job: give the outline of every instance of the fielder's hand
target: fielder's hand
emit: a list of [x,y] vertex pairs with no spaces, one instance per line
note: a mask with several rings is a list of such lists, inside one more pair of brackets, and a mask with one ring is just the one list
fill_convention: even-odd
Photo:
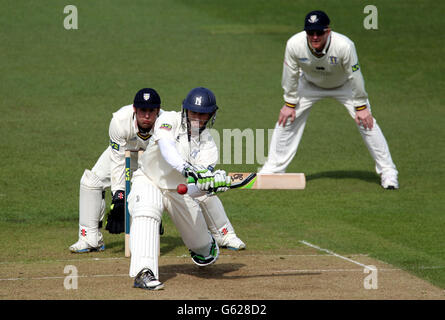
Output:
[[373,128],[374,120],[371,113],[368,108],[358,111],[356,111],[355,120],[358,126],[363,125],[364,128],[367,129],[371,130]]
[[289,107],[285,105],[281,108],[280,112],[278,122],[279,125],[283,125],[283,128],[286,124],[289,117],[290,118],[290,122],[292,122],[295,120],[296,114],[295,108],[293,108]]
[[112,197],[112,201],[109,214],[108,214],[106,226],[106,230],[113,234],[118,234],[124,232],[125,224],[125,192],[121,190],[117,190]]
[[225,171],[223,170],[218,170],[214,172],[214,179],[213,183],[211,187],[210,193],[213,194],[224,192],[228,190],[231,184],[231,177],[227,175]]

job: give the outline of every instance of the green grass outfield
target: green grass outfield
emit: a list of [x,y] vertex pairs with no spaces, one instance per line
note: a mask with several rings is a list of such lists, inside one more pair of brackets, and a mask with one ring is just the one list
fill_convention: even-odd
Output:
[[[332,100],[321,101],[312,110],[299,151],[287,172],[305,172],[308,181],[305,191],[231,191],[220,196],[233,225],[250,250],[273,250],[299,247],[303,239],[342,254],[363,253],[392,264],[445,289],[445,186],[445,121],[443,16],[445,5],[440,1],[372,1],[378,9],[378,30],[367,30],[363,27],[364,1],[317,1],[316,6],[307,1],[104,1],[0,1],[0,78],[0,244],[0,262],[48,260],[70,257],[67,247],[77,240],[79,181],[84,169],[92,167],[108,142],[108,126],[112,112],[131,102],[137,89],[148,86],[158,89],[166,109],[177,109],[190,88],[204,85],[215,92],[220,108],[215,128],[219,130],[235,128],[269,129],[273,127],[282,104],[281,73],[285,42],[290,36],[301,30],[305,14],[312,9],[324,9],[331,17],[333,29],[347,35],[355,42],[374,114],[387,138],[393,158],[399,168],[401,189],[397,191],[382,191],[371,158],[353,122],[344,107]],[[170,220],[165,217],[166,233],[162,241],[162,252],[182,254],[187,252]],[[105,232],[107,248],[103,256],[123,256],[123,236],[112,236]],[[65,30],[63,9],[66,4],[76,5],[78,10],[78,30]],[[228,171],[257,171],[258,164],[240,165],[221,165]]]

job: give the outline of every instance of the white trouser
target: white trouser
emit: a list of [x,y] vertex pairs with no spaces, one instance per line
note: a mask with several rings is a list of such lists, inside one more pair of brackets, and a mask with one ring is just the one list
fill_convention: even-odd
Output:
[[[345,106],[352,118],[355,119],[355,107],[352,100],[352,91],[349,82],[342,86],[334,89],[326,89],[320,88],[308,82],[302,76],[299,83],[300,100],[296,108],[296,119],[291,123],[289,118],[285,126],[276,124],[271,140],[269,148],[268,159],[260,171],[262,173],[280,173],[284,172],[296,154],[305,126],[310,110],[314,103],[324,98],[334,98]],[[357,127],[369,151],[375,162],[375,169],[378,174],[393,174],[397,176],[398,172],[392,158],[385,138],[375,119],[372,130],[367,130],[361,125]],[[371,110],[369,102],[367,100],[367,107]]]
[[180,195],[174,190],[162,190],[157,187],[144,175],[141,173],[133,176],[131,191],[128,197],[128,207],[132,220],[130,232],[130,242],[131,258],[129,276],[134,277],[144,268],[150,268],[158,279],[159,224],[164,210],[168,212],[172,220],[179,232],[186,247],[196,253],[208,257],[213,240],[207,229],[207,225],[197,202],[187,195]]
[[223,205],[220,199],[215,195],[205,195],[195,199],[199,204],[209,230],[215,238],[220,238],[229,233],[236,233],[226,213]]

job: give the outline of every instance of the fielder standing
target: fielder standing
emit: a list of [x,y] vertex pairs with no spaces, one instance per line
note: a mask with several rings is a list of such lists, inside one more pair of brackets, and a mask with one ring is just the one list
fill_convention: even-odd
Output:
[[[138,91],[134,99],[134,103],[123,107],[114,113],[109,128],[110,145],[102,154],[91,170],[85,170],[80,182],[79,205],[79,240],[69,247],[70,251],[77,253],[81,253],[93,251],[103,251],[105,247],[102,234],[99,229],[99,225],[105,214],[105,202],[104,195],[107,188],[111,188],[112,198],[111,209],[107,220],[106,229],[111,233],[117,234],[124,232],[125,209],[125,150],[145,150],[153,134],[153,126],[159,114],[164,112],[160,109],[161,101],[159,94],[153,88],[145,88]],[[218,198],[216,197],[210,201],[202,201],[201,205],[209,228],[221,246],[237,250],[245,248],[245,244],[238,238]],[[137,168],[137,154],[132,152],[131,166],[132,171]]]
[[319,100],[329,97],[333,98],[343,104],[354,119],[369,151],[375,162],[375,170],[381,177],[381,186],[386,189],[399,189],[398,172],[391,156],[386,140],[380,128],[371,114],[371,109],[360,68],[354,43],[347,37],[331,30],[329,17],[322,11],[312,11],[306,15],[304,31],[297,33],[287,41],[284,59],[282,82],[285,103],[281,110],[271,141],[268,159],[260,171],[262,173],[275,173],[284,172],[296,153],[312,105]]
[[[212,265],[218,258],[219,250],[217,243],[208,230],[199,203],[207,200],[216,201],[215,207],[222,206],[214,195],[209,195],[206,191],[216,187],[216,192],[223,192],[227,190],[231,180],[224,170],[213,170],[218,158],[217,147],[207,128],[213,124],[218,107],[213,93],[208,89],[200,87],[190,91],[183,103],[182,112],[164,112],[155,123],[153,135],[147,148],[140,160],[140,167],[134,174],[132,180],[132,188],[128,198],[128,205],[132,220],[130,239],[131,260],[129,275],[134,278],[134,287],[151,290],[159,290],[164,286],[159,280],[158,260],[159,238],[157,234],[164,209],[168,212],[179,232],[185,245],[190,251],[193,262],[200,266]],[[189,193],[184,195],[177,194],[176,188],[180,183],[184,184],[189,176],[197,182],[196,186],[189,187]]]

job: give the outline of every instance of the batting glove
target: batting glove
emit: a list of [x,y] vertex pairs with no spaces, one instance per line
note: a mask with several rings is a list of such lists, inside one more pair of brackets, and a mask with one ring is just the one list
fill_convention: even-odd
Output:
[[198,188],[203,191],[208,191],[211,186],[214,179],[214,175],[211,171],[206,168],[202,166],[194,166],[188,163],[186,163],[182,172],[183,175],[187,178],[189,183],[191,182],[195,183]]
[[214,194],[224,192],[228,190],[231,184],[231,177],[227,175],[225,171],[223,170],[218,170],[214,172],[214,179],[213,183],[211,187],[211,193]]
[[118,234],[124,232],[125,206],[125,192],[122,190],[117,190],[112,197],[112,201],[109,214],[108,215],[106,225],[106,230],[113,234]]

